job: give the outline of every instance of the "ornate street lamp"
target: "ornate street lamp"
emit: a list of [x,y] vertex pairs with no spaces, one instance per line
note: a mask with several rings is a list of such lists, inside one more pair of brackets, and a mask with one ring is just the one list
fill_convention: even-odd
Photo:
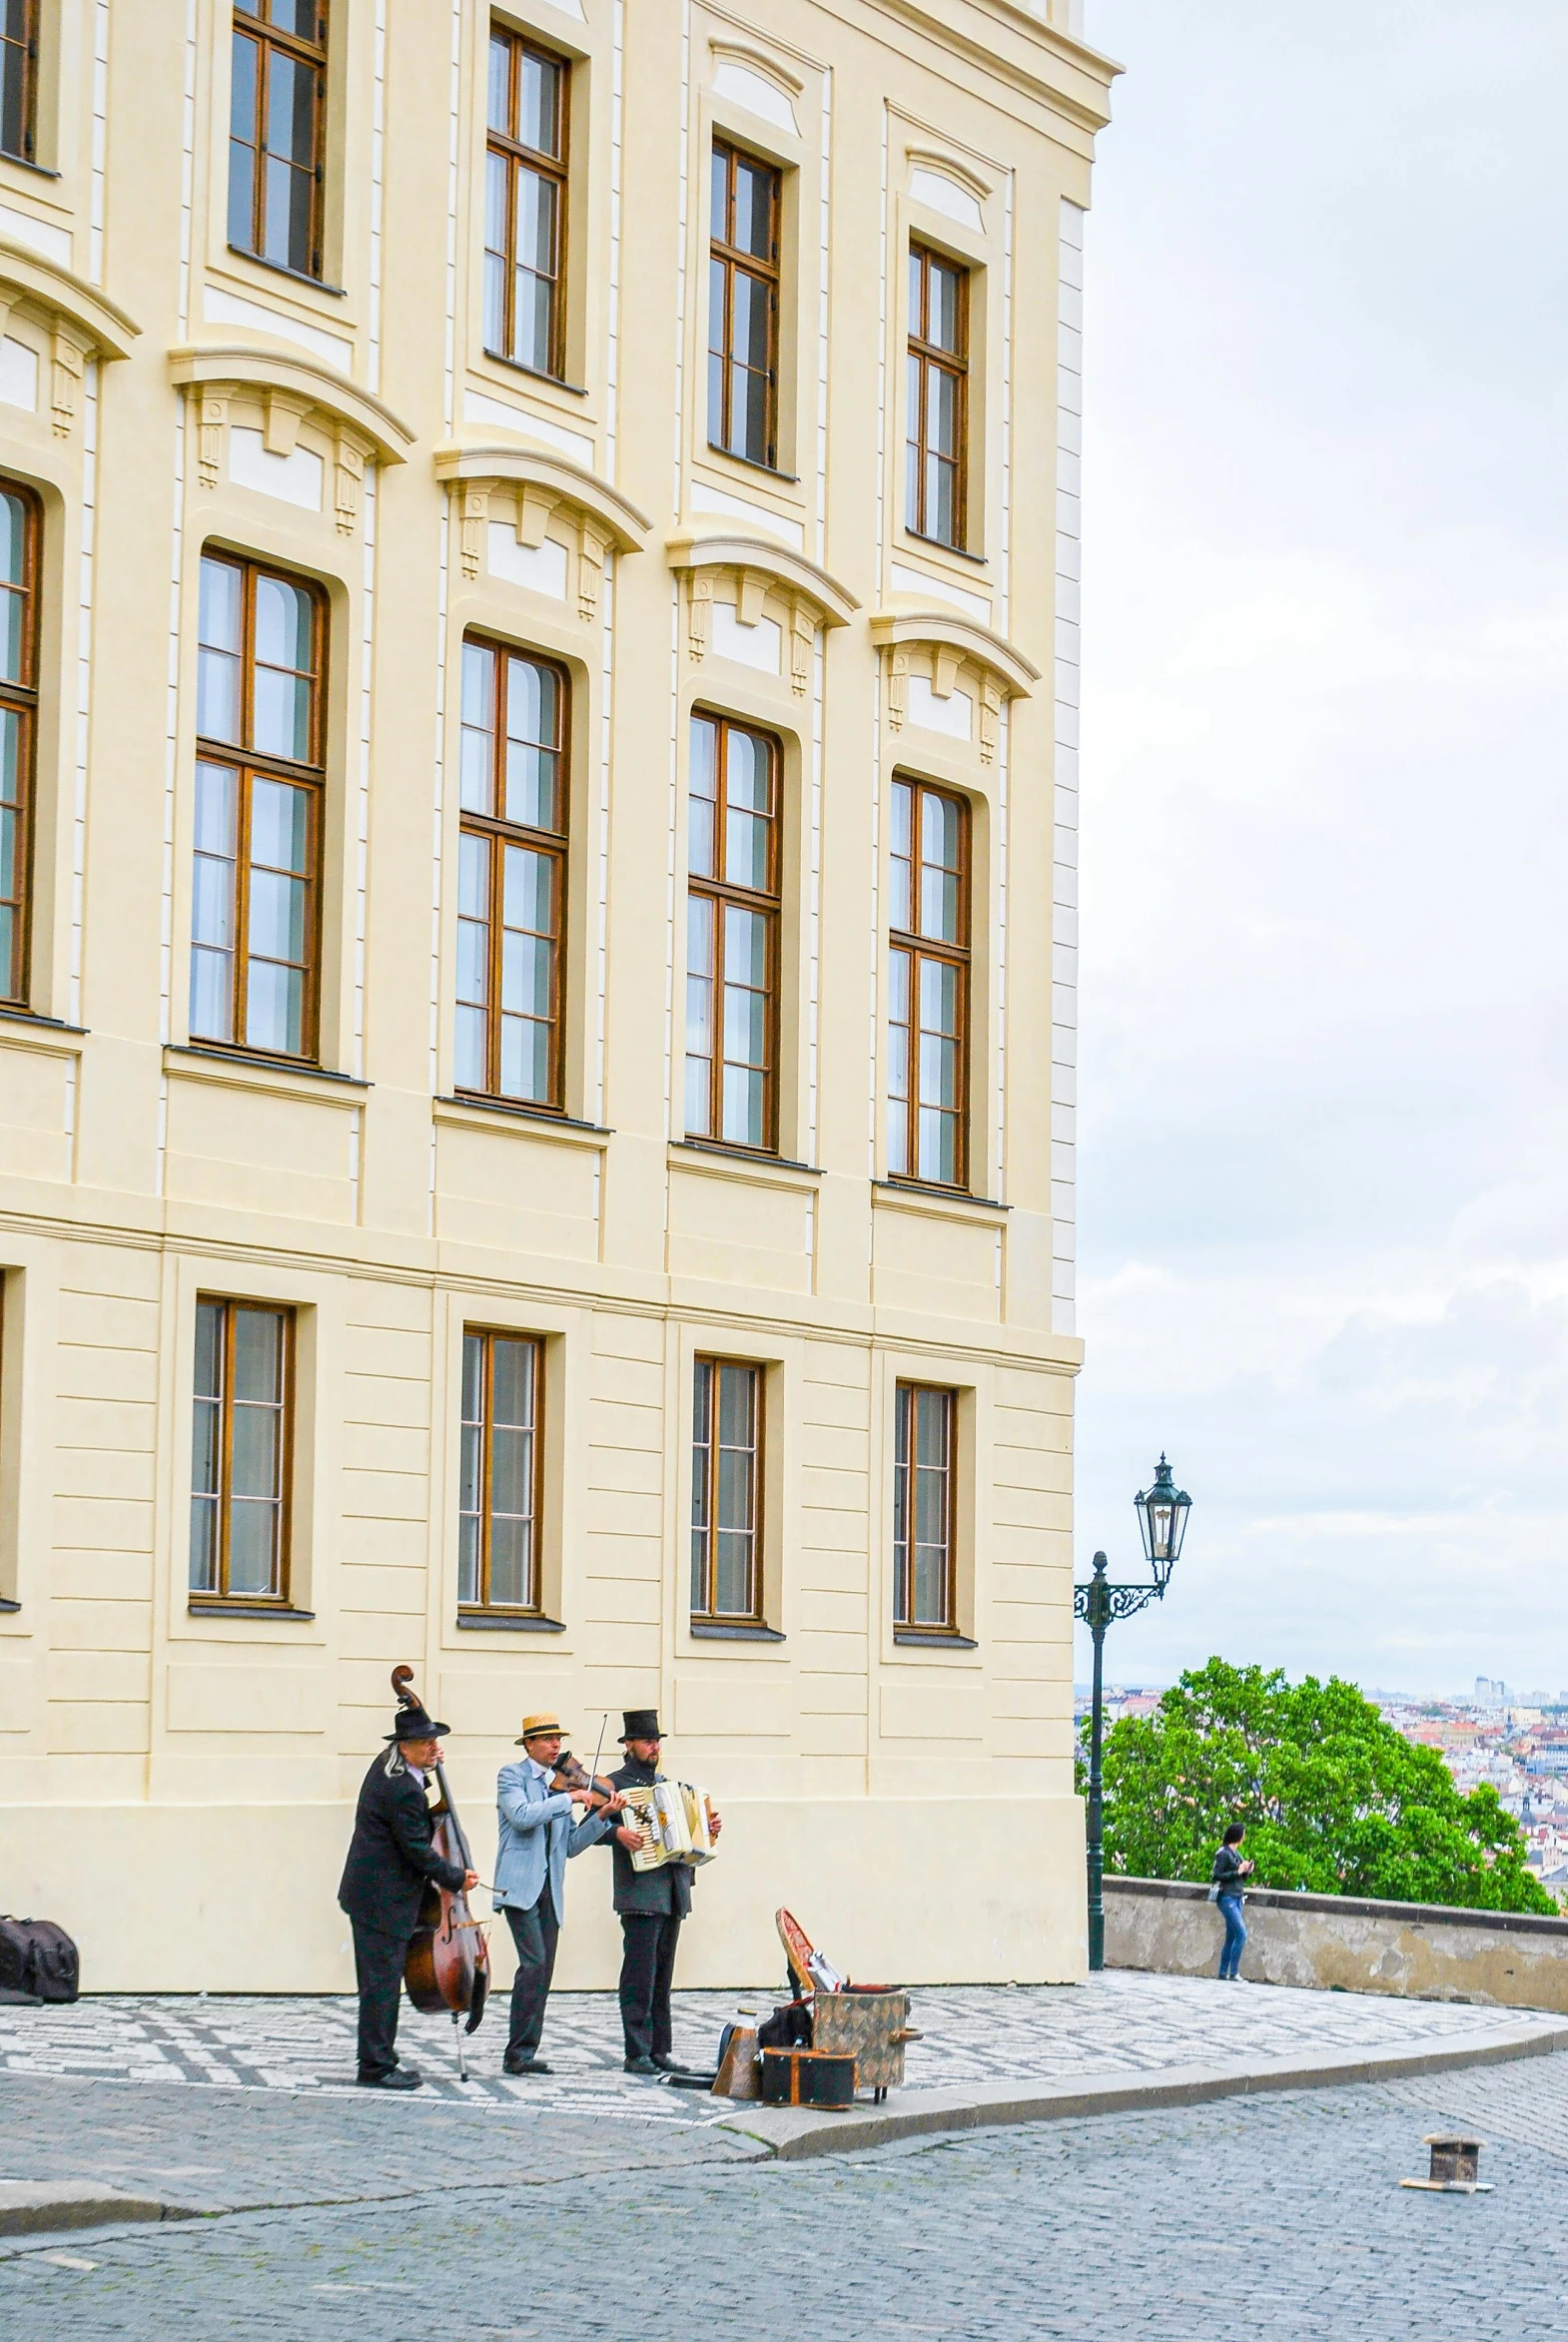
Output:
[[1094,1972],[1104,1968],[1103,1840],[1103,1646],[1108,1624],[1135,1614],[1155,1599],[1163,1599],[1181,1546],[1191,1499],[1175,1485],[1172,1470],[1163,1452],[1151,1487],[1135,1497],[1144,1549],[1153,1576],[1149,1584],[1113,1584],[1107,1580],[1108,1560],[1104,1550],[1094,1553],[1092,1581],[1074,1585],[1074,1614],[1090,1626],[1094,1648],[1091,1753],[1087,1824],[1089,1968]]

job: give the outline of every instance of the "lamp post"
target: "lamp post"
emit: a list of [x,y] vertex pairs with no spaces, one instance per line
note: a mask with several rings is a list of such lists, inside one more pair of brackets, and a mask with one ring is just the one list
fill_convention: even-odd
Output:
[[1092,1581],[1074,1585],[1074,1616],[1089,1623],[1094,1645],[1091,1749],[1087,1849],[1089,1969],[1096,1972],[1104,1968],[1103,1840],[1103,1647],[1108,1624],[1138,1613],[1154,1599],[1163,1599],[1182,1542],[1191,1499],[1176,1487],[1169,1462],[1163,1452],[1151,1487],[1138,1493],[1134,1503],[1153,1580],[1147,1584],[1112,1584],[1107,1578],[1108,1560],[1104,1550],[1094,1553]]

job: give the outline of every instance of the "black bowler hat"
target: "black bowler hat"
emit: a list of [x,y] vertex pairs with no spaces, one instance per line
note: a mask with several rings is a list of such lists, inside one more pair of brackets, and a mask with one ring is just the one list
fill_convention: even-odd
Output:
[[389,1742],[418,1741],[446,1736],[450,1730],[446,1724],[431,1720],[421,1705],[399,1709],[393,1731],[386,1737]]
[[622,1743],[633,1739],[656,1740],[663,1738],[660,1728],[656,1709],[623,1711]]

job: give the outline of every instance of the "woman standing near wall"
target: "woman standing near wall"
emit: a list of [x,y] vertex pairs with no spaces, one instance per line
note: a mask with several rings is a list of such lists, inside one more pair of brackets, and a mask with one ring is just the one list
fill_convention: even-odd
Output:
[[1225,1926],[1217,1976],[1223,1980],[1238,1980],[1239,1964],[1247,1934],[1242,1916],[1243,1880],[1253,1872],[1254,1864],[1239,1853],[1245,1827],[1239,1823],[1228,1825],[1213,1860],[1209,1895],[1216,1904]]

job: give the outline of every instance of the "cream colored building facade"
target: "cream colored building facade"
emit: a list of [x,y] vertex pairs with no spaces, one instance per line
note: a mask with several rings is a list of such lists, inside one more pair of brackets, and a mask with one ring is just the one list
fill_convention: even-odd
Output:
[[[8,496],[14,975],[0,967],[0,1903],[68,1926],[90,1988],[346,1989],[353,1969],[335,1890],[359,1779],[386,1726],[398,1661],[452,1729],[449,1768],[487,1878],[495,1776],[525,1710],[557,1705],[586,1757],[605,1712],[657,1703],[671,1771],[709,1787],[729,1824],[680,1953],[684,1982],[756,1981],[778,1972],[773,1909],[788,1903],[842,1967],[906,1979],[1075,1978],[1084,1968],[1083,1826],[1070,1772],[1078,450],[1082,226],[1111,77],[1060,0],[41,0],[0,156],[0,495]],[[561,1980],[614,1979],[607,1862],[573,1867]],[[719,756],[731,863],[704,866],[698,799]],[[296,76],[265,137],[241,137],[250,72]],[[701,934],[730,954],[704,1007]],[[506,679],[509,745],[480,702]]]

